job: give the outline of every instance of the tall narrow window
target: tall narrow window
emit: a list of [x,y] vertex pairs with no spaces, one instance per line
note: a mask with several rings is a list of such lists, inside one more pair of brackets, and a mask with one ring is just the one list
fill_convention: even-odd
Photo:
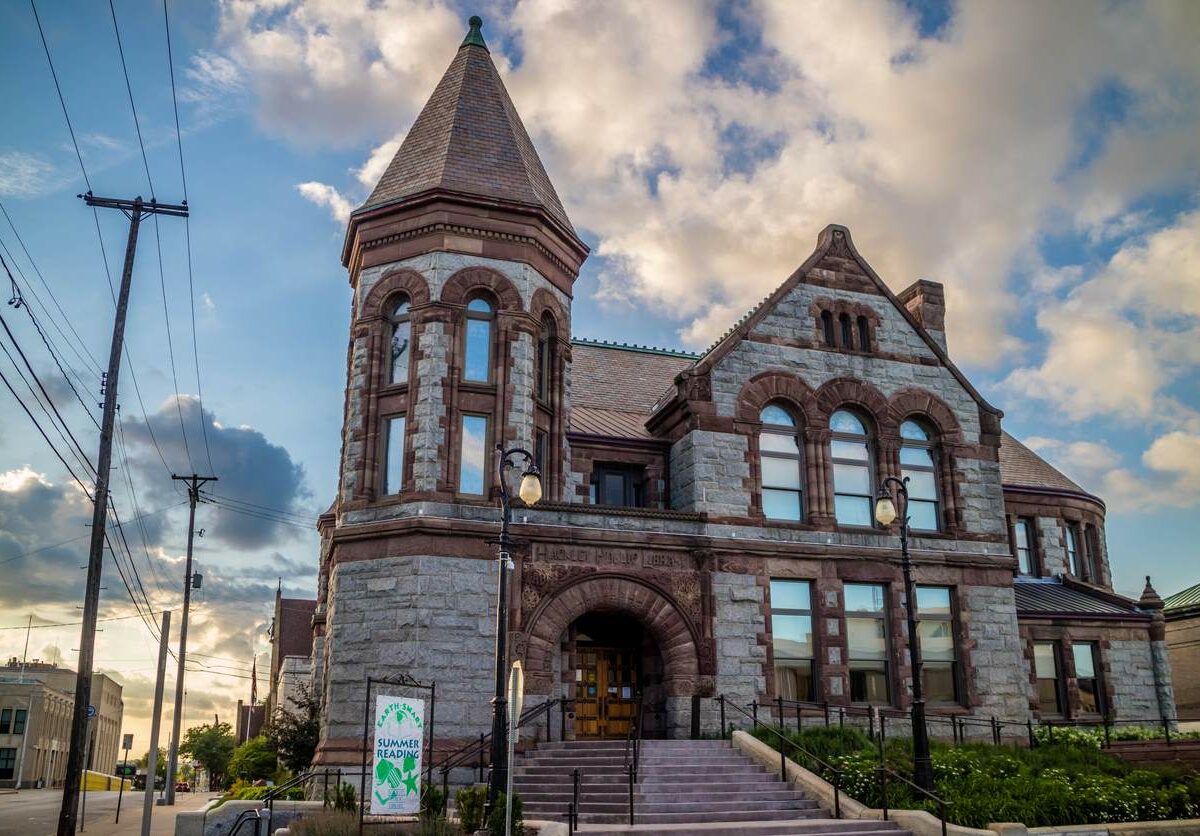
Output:
[[15,736],[24,734],[27,720],[27,709],[16,709],[15,711],[12,732]]
[[1032,575],[1034,571],[1034,550],[1033,545],[1032,522],[1029,518],[1020,517],[1014,520],[1012,530],[1012,540],[1013,548],[1018,564],[1018,572],[1022,575]]
[[1083,578],[1078,530],[1075,524],[1068,523],[1065,527],[1065,535],[1066,549],[1068,561],[1068,570],[1070,574],[1078,578]]
[[11,730],[12,714],[12,709],[8,708],[0,710],[0,734],[9,734]]
[[410,353],[411,327],[410,310],[410,302],[408,297],[401,297],[393,310],[391,318],[390,364],[390,383],[398,384],[407,382]]
[[866,316],[859,316],[857,319],[858,341],[859,351],[870,351],[870,343],[869,324]]
[[918,586],[916,592],[920,642],[923,661],[922,682],[927,701],[933,704],[959,704],[960,700],[958,660],[953,619],[952,592],[949,587]]
[[1072,654],[1081,712],[1092,714],[1104,714],[1104,703],[1100,677],[1099,648],[1095,642],[1077,642],[1072,644]]
[[1062,689],[1060,680],[1057,642],[1035,642],[1034,647],[1034,662],[1039,710],[1042,716],[1053,715],[1061,715],[1063,711]]
[[814,658],[815,654],[812,624],[811,587],[809,581],[787,580],[770,580],[770,595],[772,644],[777,685],[777,695],[785,699],[807,701],[815,698]]
[[466,313],[465,353],[463,373],[463,379],[468,381],[487,382],[491,380],[491,369],[494,313],[491,304],[485,299],[478,297],[468,303]]
[[386,458],[384,470],[385,477],[382,491],[383,495],[394,495],[401,492],[404,479],[405,416],[397,416],[386,419]]
[[5,780],[13,780],[16,760],[16,747],[7,747],[5,748],[0,748],[0,779]]
[[546,403],[550,400],[553,371],[553,345],[555,336],[553,323],[549,316],[545,316],[542,321],[537,353],[535,382],[537,397]]
[[780,406],[772,404],[767,406],[760,415],[763,426],[760,435],[760,450],[762,485],[762,503],[764,516],[771,519],[798,521],[803,519],[802,471],[799,440],[795,420],[789,412]]
[[820,318],[823,338],[825,345],[831,347],[836,346],[833,318],[831,311],[826,310],[821,312]]
[[929,432],[917,422],[909,420],[902,423],[900,430],[902,442],[900,451],[901,475],[908,478],[908,510],[913,530],[939,531],[939,508],[934,453]]
[[1087,525],[1085,533],[1086,556],[1084,562],[1084,570],[1089,581],[1098,584],[1102,583],[1102,570],[1103,564],[1099,532],[1098,528],[1093,525]]
[[841,314],[839,319],[842,347],[849,350],[854,350],[853,328],[850,316],[847,314]]
[[846,619],[847,651],[852,702],[882,705],[890,704],[890,683],[887,628],[886,586],[878,584],[844,584],[844,595]]
[[535,432],[534,457],[535,463],[542,475],[542,479],[546,481],[549,464],[549,449],[548,436],[546,432],[540,429]]
[[487,457],[487,440],[488,420],[487,416],[471,415],[463,415],[461,423],[461,451],[458,491],[463,494],[483,495],[485,491],[485,476]]
[[832,415],[830,425],[833,434],[831,441],[831,457],[834,470],[835,516],[839,524],[868,527],[872,525],[872,510],[874,493],[871,486],[870,443],[865,425],[857,416],[846,410],[839,410]]
[[641,466],[601,463],[594,463],[589,492],[592,504],[622,507],[645,507],[645,467]]

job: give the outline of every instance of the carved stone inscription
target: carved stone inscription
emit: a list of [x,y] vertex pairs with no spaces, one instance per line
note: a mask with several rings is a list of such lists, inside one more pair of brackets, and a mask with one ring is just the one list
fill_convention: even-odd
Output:
[[618,569],[692,570],[696,568],[692,557],[689,553],[612,547],[580,546],[534,543],[532,561],[540,561],[581,564]]

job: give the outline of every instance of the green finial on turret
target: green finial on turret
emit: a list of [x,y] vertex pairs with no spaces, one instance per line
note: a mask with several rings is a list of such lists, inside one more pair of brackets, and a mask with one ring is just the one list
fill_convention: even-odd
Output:
[[469,23],[470,29],[461,46],[474,45],[488,49],[482,35],[481,30],[483,22],[481,17],[476,15],[469,18]]

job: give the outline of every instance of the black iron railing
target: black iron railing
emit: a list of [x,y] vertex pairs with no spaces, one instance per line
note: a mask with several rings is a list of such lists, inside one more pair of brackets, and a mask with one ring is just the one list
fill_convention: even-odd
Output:
[[932,792],[924,789],[906,777],[881,763],[876,769],[881,794],[883,819],[889,821],[888,784],[889,778],[897,780],[906,784],[913,790],[934,802],[938,808],[938,816],[941,822],[941,830],[942,836],[947,836],[947,820],[946,809],[951,803]]
[[635,786],[638,780],[638,775],[640,759],[640,747],[643,719],[643,699],[640,691],[636,694],[634,715],[627,733],[625,752],[625,770],[627,775],[628,795],[628,813],[630,826],[634,826],[635,812]]

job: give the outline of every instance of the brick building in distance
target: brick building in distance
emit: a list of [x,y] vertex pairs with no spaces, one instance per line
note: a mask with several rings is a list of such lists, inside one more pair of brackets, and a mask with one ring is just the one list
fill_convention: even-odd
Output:
[[572,700],[569,737],[626,737],[636,692],[644,694],[646,737],[677,737],[715,729],[713,699],[719,693],[743,706],[783,697],[842,705],[909,706],[910,685],[898,532],[874,524],[872,508],[883,477],[909,477],[917,598],[931,711],[1005,719],[1173,716],[1171,681],[1157,595],[1133,601],[1114,593],[1104,533],[1105,504],[1002,431],[1002,412],[985,400],[947,354],[942,285],[920,280],[897,294],[877,275],[844,226],[827,225],[793,274],[708,349],[698,354],[571,339],[572,287],[588,250],[577,234],[509,98],[474,19],[469,33],[369,199],[350,216],[343,254],[353,292],[338,499],[319,523],[322,544],[313,648],[313,683],[324,704],[318,764],[353,767],[362,752],[365,678],[403,673],[437,684],[437,747],[490,730],[498,517],[494,446],[531,450],[543,475],[544,500],[514,513],[515,567],[510,590],[511,655],[525,663],[527,706],[562,697]]
[[1200,582],[1167,598],[1164,603],[1164,614],[1166,622],[1166,639],[1175,676],[1175,693],[1178,710],[1183,716],[1193,719],[1200,717]]

